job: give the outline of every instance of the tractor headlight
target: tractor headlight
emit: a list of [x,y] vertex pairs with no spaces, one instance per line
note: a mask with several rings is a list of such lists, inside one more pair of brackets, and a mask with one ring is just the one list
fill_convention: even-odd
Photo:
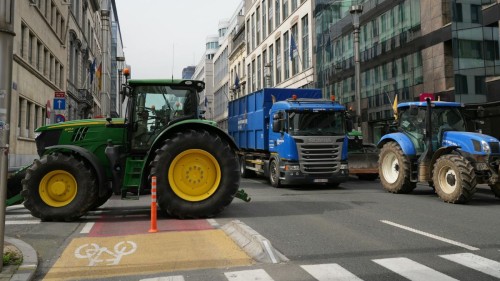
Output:
[[491,149],[488,143],[487,142],[483,140],[482,142],[481,140],[481,146],[482,150],[484,153],[489,154],[491,153]]

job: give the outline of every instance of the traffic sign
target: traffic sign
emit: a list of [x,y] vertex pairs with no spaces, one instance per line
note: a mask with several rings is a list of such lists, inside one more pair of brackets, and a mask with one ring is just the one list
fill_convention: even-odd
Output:
[[55,118],[55,122],[58,123],[64,122],[65,120],[65,116],[61,114],[56,114]]
[[65,110],[66,108],[66,100],[63,98],[54,98],[53,107],[54,110]]
[[57,98],[65,98],[65,92],[57,91],[59,92],[55,92],[54,97]]

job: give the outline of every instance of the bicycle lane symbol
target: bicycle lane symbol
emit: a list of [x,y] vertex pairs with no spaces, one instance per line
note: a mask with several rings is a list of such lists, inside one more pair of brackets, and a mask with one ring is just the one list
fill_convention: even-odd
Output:
[[[121,241],[114,245],[113,252],[106,247],[102,247],[96,243],[84,244],[77,248],[74,253],[76,258],[89,260],[88,266],[95,266],[105,262],[104,266],[105,265],[118,265],[120,262],[123,256],[128,255],[133,253],[137,250],[137,246],[135,242],[131,241]],[[111,256],[111,258],[102,258],[107,256]]]

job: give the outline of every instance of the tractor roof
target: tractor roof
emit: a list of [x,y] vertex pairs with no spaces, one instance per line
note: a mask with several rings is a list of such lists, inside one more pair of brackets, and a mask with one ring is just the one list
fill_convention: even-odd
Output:
[[162,85],[171,86],[169,85],[188,86],[195,85],[199,89],[203,90],[206,84],[202,81],[196,80],[171,79],[130,79],[129,81],[128,79],[128,84],[132,86],[147,85]]
[[[434,107],[461,107],[465,106],[461,103],[455,102],[435,101],[433,101],[431,102]],[[412,106],[421,107],[425,107],[427,106],[426,102],[406,102],[398,104],[397,108],[406,108]]]

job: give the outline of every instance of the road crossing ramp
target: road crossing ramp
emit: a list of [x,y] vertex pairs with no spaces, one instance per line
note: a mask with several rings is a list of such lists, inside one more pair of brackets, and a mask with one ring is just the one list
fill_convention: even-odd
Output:
[[253,259],[243,251],[220,229],[213,230],[191,231],[183,231],[108,237],[85,237],[73,239],[47,274],[43,280],[68,280],[110,277],[196,269],[243,266],[254,264]]

